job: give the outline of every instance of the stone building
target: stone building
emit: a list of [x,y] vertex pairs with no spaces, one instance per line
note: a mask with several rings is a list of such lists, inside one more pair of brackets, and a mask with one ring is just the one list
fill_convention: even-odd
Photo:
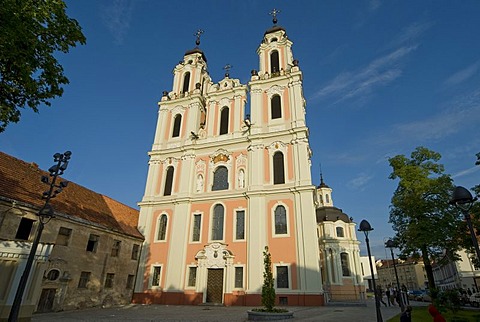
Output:
[[[271,252],[277,299],[277,303],[284,305],[323,305],[325,301],[322,280],[315,199],[317,188],[312,185],[310,163],[311,154],[306,123],[306,102],[303,96],[302,73],[292,51],[292,41],[287,37],[286,30],[274,22],[274,26],[266,31],[258,48],[259,66],[252,71],[249,83],[244,85],[227,72],[222,80],[214,82],[208,74],[206,55],[198,46],[186,52],[173,71],[173,89],[165,91],[159,103],[159,115],[152,148],[144,197],[140,203],[139,229],[145,238],[134,298],[136,303],[189,304],[211,303],[230,305],[260,305],[263,279],[263,252],[266,245]],[[353,296],[354,288],[361,289],[358,271],[358,243],[355,237],[354,224],[342,215],[340,220],[320,222],[325,232],[332,225],[343,228],[346,235],[339,240],[336,236],[330,236],[341,246],[335,247],[335,273],[347,266],[352,275],[333,279],[329,288],[344,296]],[[340,291],[341,285],[347,285],[348,291]],[[348,257],[342,266],[343,252]],[[245,110],[247,99],[251,110]]]
[[[402,288],[403,284],[408,290],[422,290],[426,289],[427,279],[423,261],[409,258],[405,260],[395,259],[395,263],[397,270],[399,281]],[[391,286],[396,287],[396,279],[392,260],[378,260],[376,263],[378,278],[377,284],[384,289]]]
[[[21,306],[20,317],[29,317],[33,312],[58,311],[105,305],[127,304],[131,301],[143,237],[137,229],[138,211],[112,199],[71,182],[58,196],[51,200],[55,216],[45,226],[32,268]],[[40,181],[41,177],[50,174],[40,169],[35,163],[28,163],[0,152],[0,320],[7,319],[38,225],[38,212],[44,202],[41,198],[42,194],[49,186]]]

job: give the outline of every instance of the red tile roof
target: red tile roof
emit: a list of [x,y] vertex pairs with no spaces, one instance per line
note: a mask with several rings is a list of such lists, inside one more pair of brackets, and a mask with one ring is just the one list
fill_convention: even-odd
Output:
[[[111,230],[129,235],[134,237],[143,238],[137,228],[139,211],[123,204],[108,197],[95,192],[72,182],[69,182],[68,186],[50,202],[56,212],[86,220],[104,227]],[[43,175],[47,176],[51,179],[48,172],[39,169],[37,164],[33,163],[28,163],[1,152],[0,153],[0,196],[20,202],[32,205],[39,208],[43,206],[44,201],[41,197],[43,192],[48,190],[49,185],[41,182],[40,180]],[[63,180],[58,176],[57,183]]]

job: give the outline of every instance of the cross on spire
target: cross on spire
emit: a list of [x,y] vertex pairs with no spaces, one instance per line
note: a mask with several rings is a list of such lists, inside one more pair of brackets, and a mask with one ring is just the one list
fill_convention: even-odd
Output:
[[233,67],[232,65],[228,64],[227,64],[222,68],[226,71],[225,73],[225,77],[229,77],[229,73],[230,71]]
[[200,44],[200,40],[201,34],[205,33],[204,32],[203,30],[199,29],[194,34],[194,35],[196,38],[196,45],[199,46]]
[[271,15],[273,17],[273,21],[274,25],[277,24],[278,20],[277,19],[277,13],[278,15],[281,11],[275,8],[268,14]]

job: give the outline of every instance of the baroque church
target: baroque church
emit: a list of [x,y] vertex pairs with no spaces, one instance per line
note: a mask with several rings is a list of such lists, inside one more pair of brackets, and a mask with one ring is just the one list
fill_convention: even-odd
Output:
[[[274,13],[274,25],[265,32],[258,48],[259,67],[251,71],[249,84],[241,84],[239,79],[230,78],[228,71],[222,80],[214,82],[208,74],[206,54],[200,49],[200,30],[197,35],[197,47],[186,52],[183,58],[174,68],[172,91],[165,91],[159,103],[159,114],[150,159],[145,191],[140,207],[139,230],[145,235],[133,299],[134,303],[185,304],[214,304],[260,306],[263,280],[263,252],[267,245],[271,256],[278,304],[301,306],[324,305],[328,300],[359,299],[364,295],[364,287],[360,271],[359,250],[353,220],[333,206],[330,188],[322,182],[318,188],[311,183],[311,153],[306,122],[306,102],[303,95],[301,69],[292,52],[292,43],[283,27],[278,25]],[[250,114],[245,113],[247,99],[250,103]]]

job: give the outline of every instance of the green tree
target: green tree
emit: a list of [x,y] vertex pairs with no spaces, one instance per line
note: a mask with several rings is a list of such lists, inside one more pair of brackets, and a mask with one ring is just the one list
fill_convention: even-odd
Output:
[[262,288],[262,303],[265,307],[267,312],[274,311],[275,301],[276,295],[274,285],[274,280],[272,270],[271,253],[270,255],[268,246],[265,246],[265,249],[263,253],[264,257],[264,272],[263,274],[264,280]]
[[75,47],[77,43],[85,44],[86,40],[77,21],[68,17],[66,13],[66,4],[60,0],[2,0],[0,7],[0,130],[2,133],[10,122],[19,122],[21,113],[20,109],[28,107],[37,112],[39,104],[51,105],[49,100],[63,94],[62,85],[70,83],[63,73],[63,68],[54,56],[56,52],[67,53],[71,47]]
[[454,187],[452,180],[449,175],[445,174],[443,165],[438,163],[442,155],[423,147],[417,147],[408,158],[403,155],[398,155],[389,159],[389,163],[393,170],[388,178],[400,180],[391,201],[390,212],[390,221],[393,225],[393,229],[396,233],[395,239],[398,244],[403,256],[413,256],[422,257],[424,263],[428,281],[433,297],[435,285],[431,263],[432,259],[438,258],[444,254],[454,254],[462,246],[459,242],[468,230],[458,211],[448,204]]

